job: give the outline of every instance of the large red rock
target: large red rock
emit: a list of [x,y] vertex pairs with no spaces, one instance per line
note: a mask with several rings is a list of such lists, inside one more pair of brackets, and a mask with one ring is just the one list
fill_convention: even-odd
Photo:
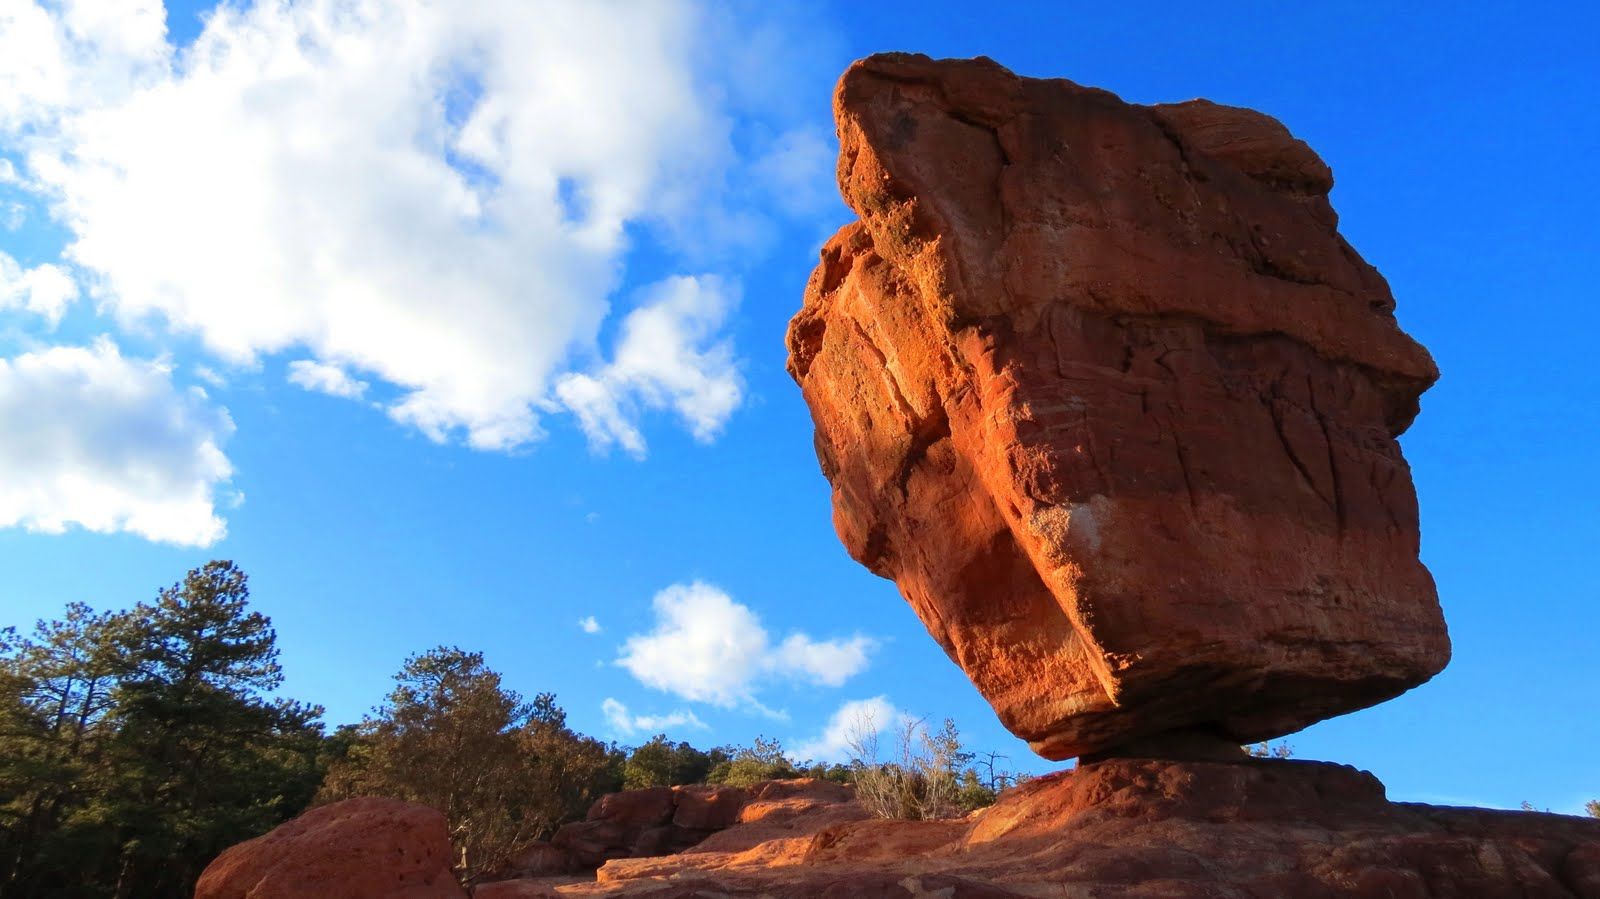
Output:
[[1418,559],[1418,513],[1409,470],[1396,443],[1438,372],[1426,351],[1398,328],[1388,284],[1337,232],[1328,166],[1273,118],[1203,101],[1145,108],[1063,80],[1021,79],[995,63],[891,54],[858,61],[835,92],[841,192],[859,218],[828,241],[788,335],[789,366],[810,408],[840,537],[856,560],[896,583],[923,623],[993,705],[1004,724],[1049,759],[1110,750],[1151,735],[1191,727],[1244,743],[1270,738],[1398,695],[1441,670],[1450,650],[1433,583]]
[[278,827],[263,836],[229,848],[208,866],[197,883],[195,899],[301,899],[313,896],[336,896],[342,899],[463,899],[466,895],[451,872],[452,849],[443,815],[428,807],[390,799],[358,798],[318,807]]
[[1079,766],[1006,792],[994,806],[966,819],[923,821],[864,819],[855,803],[821,795],[764,800],[788,806],[790,815],[753,814],[684,854],[608,861],[593,882],[553,879],[509,882],[496,897],[625,897],[683,899],[710,897],[788,897],[996,899],[1029,896],[1201,899],[1427,899],[1600,898],[1600,821],[1547,814],[1390,803],[1380,782],[1369,773],[1331,763],[1247,759],[1227,763],[1118,758]]

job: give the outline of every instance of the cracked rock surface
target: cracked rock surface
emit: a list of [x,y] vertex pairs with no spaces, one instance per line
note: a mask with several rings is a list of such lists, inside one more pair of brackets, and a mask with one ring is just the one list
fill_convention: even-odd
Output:
[[1395,696],[1442,670],[1450,650],[1432,579],[1420,561],[1416,493],[1397,442],[1438,373],[1428,353],[1398,327],[1388,283],[1337,232],[1329,167],[1276,120],[1262,114],[1203,101],[1145,107],[1062,80],[1022,79],[993,62],[885,54],[854,63],[836,88],[840,190],[859,218],[828,241],[788,335],[789,366],[815,418],[818,456],[833,489],[836,530],[855,559],[896,583],[929,631],[976,684],[1008,728],[1052,760],[1108,750],[1162,732],[1192,728],[1244,743],[1268,739]]

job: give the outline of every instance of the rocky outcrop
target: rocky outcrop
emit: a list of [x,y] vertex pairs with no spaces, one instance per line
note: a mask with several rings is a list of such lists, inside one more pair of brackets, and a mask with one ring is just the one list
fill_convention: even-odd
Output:
[[[1339,764],[1278,760],[1206,762],[1116,758],[1044,777],[1005,793],[994,806],[961,820],[893,821],[870,818],[846,786],[816,781],[771,782],[750,788],[728,825],[683,852],[606,860],[594,873],[548,873],[474,885],[473,899],[549,899],[604,896],[686,899],[696,897],[1005,899],[1009,897],[1252,899],[1363,897],[1398,899],[1533,897],[1600,899],[1600,821],[1556,815],[1391,803],[1374,776]],[[392,800],[358,799],[321,807],[219,857],[202,876],[196,899],[264,899],[311,896],[428,898],[464,896],[449,872],[450,850],[442,816],[429,809]],[[717,799],[734,794],[683,789],[617,794],[597,805],[598,821],[646,830],[661,826],[661,795]]]
[[495,899],[606,896],[684,899],[691,897],[943,897],[947,899],[1001,899],[1007,897],[1278,899],[1478,897],[1600,897],[1600,821],[1555,815],[1389,803],[1377,778],[1347,766],[1297,761],[1182,762],[1114,758],[1039,779],[1004,795],[996,805],[966,820],[919,822],[866,819],[852,802],[812,800],[792,806],[780,825],[764,814],[729,828],[689,852],[657,858],[608,861],[593,880],[523,880],[491,885]]
[[[584,821],[563,825],[547,845],[565,855],[565,870],[592,870],[611,859],[671,854],[698,844],[713,833],[736,823],[751,793],[738,787],[714,785],[692,785],[631,790],[603,796],[591,807]],[[554,866],[553,856],[547,853],[540,857],[543,866]]]
[[451,869],[452,850],[443,815],[431,808],[390,799],[358,798],[318,807],[258,838],[230,848],[209,865],[198,880],[195,899],[300,899],[311,896],[336,896],[345,899],[463,899],[465,895]]
[[835,92],[841,192],[859,218],[828,241],[788,335],[789,365],[815,420],[817,453],[832,487],[836,530],[855,559],[895,582],[933,636],[972,679],[1008,728],[1050,759],[1108,751],[1162,732],[1194,728],[1238,743],[1268,739],[1397,695],[1441,670],[1450,650],[1433,583],[1418,559],[1418,513],[1409,471],[1397,443],[1437,372],[1428,354],[1396,325],[1389,286],[1337,233],[1329,167],[1274,119],[1203,101],[1143,108],[1068,81],[1021,79],[990,60],[944,61],[891,53],[854,63]]

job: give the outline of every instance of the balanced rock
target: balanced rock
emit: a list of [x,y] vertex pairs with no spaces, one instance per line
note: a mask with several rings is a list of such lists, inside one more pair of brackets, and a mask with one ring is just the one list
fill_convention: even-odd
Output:
[[855,559],[896,583],[931,633],[975,683],[1008,728],[1050,759],[1111,750],[1164,732],[1192,729],[1240,742],[1270,738],[1396,696],[1440,671],[1450,650],[1432,578],[1419,561],[1418,509],[1409,471],[1397,443],[1438,372],[1426,351],[1398,327],[1388,283],[1337,233],[1329,167],[1268,115],[1202,101],[1144,107],[1063,80],[1022,79],[989,60],[944,61],[893,53],[854,63],[836,89],[840,190],[859,218],[828,241],[788,335],[789,365],[816,422],[817,455],[833,488],[836,530]]

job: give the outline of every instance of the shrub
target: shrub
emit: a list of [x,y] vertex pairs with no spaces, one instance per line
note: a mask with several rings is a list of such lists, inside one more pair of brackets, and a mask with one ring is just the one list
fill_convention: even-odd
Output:
[[785,754],[779,741],[758,736],[752,746],[735,749],[727,760],[715,766],[707,778],[708,782],[744,787],[766,780],[799,778],[804,775]]
[[964,786],[960,765],[971,757],[962,751],[958,733],[953,722],[947,719],[937,732],[930,731],[921,720],[904,720],[891,730],[893,759],[880,760],[879,730],[869,718],[857,723],[850,741],[851,767],[857,798],[875,815],[886,818],[921,820],[955,817],[963,813],[970,803],[989,804],[994,794],[976,788],[976,772],[968,771],[971,777]]

